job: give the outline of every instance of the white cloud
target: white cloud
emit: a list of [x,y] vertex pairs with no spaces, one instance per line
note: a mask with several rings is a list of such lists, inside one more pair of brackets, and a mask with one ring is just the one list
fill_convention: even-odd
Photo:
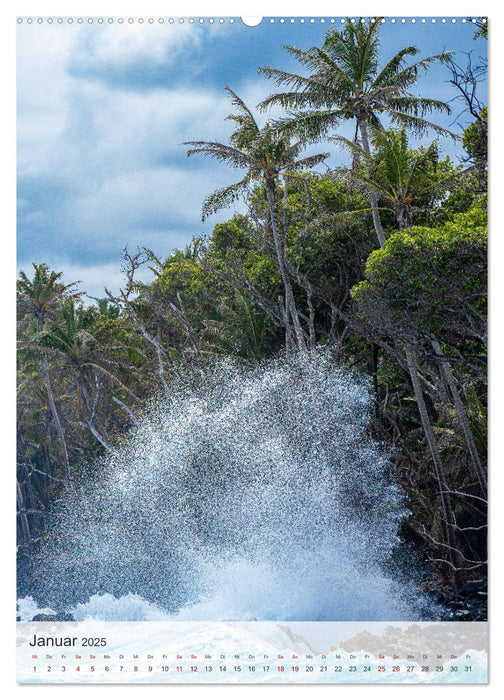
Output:
[[[19,25],[18,30],[18,174],[38,175],[43,172],[54,172],[54,158],[61,154],[62,140],[67,148],[78,150],[79,140],[84,151],[89,147],[88,137],[92,136],[106,149],[117,150],[117,146],[138,156],[141,148],[158,136],[162,148],[163,141],[175,147],[187,135],[183,125],[191,122],[198,128],[198,116],[203,123],[226,116],[217,108],[223,97],[206,90],[176,91],[157,89],[144,93],[110,88],[88,77],[72,77],[68,71],[69,64],[90,65],[93,61],[110,60],[124,67],[125,61],[136,62],[142,57],[159,58],[164,51],[169,56],[188,43],[193,50],[200,40],[197,28],[190,25],[115,25],[94,28],[63,25]],[[152,150],[146,150],[146,156],[152,156]]]
[[230,183],[229,175],[206,168],[195,173],[177,168],[151,169],[123,172],[103,180],[100,188],[81,192],[67,201],[62,214],[70,230],[88,238],[91,245],[95,241],[101,242],[111,231],[115,239],[127,241],[136,238],[141,242],[150,226],[154,230],[159,226],[148,222],[159,221],[164,228],[177,224],[183,227],[194,224],[194,234],[201,230],[200,219],[201,205],[205,197],[216,188]]
[[[120,288],[124,288],[124,276],[121,270],[121,259],[114,263],[109,263],[94,265],[78,265],[64,258],[56,258],[46,262],[50,268],[58,272],[63,271],[62,280],[64,284],[79,282],[78,289],[85,292],[91,297],[101,298],[105,297],[105,286],[114,294],[118,293]],[[146,268],[139,271],[138,280],[146,282],[152,279],[152,273]],[[30,279],[33,269],[30,261],[19,264],[18,269],[24,271]]]
[[96,26],[91,33],[81,34],[81,41],[77,49],[74,60],[80,62],[83,67],[89,67],[106,64],[120,66],[146,59],[158,62],[164,62],[174,54],[189,41],[196,44],[200,39],[194,27],[188,23],[171,25],[167,23],[162,25],[158,23],[151,24],[147,23],[142,24],[125,22],[120,24],[116,21],[113,25]]
[[[136,91],[115,85],[111,90],[105,82],[92,79],[90,72],[79,77],[68,75],[66,66],[82,54],[82,60],[118,62],[147,56],[156,61],[166,48],[176,51],[198,39],[198,27],[187,25],[177,26],[117,25],[95,28],[44,25],[37,26],[37,41],[33,41],[33,26],[23,25],[19,41],[19,82],[18,163],[20,179],[20,258],[45,260],[50,264],[65,261],[65,270],[80,265],[104,273],[107,280],[109,261],[118,261],[123,246],[147,245],[160,255],[167,255],[174,246],[181,247],[203,231],[210,232],[213,222],[232,215],[233,209],[218,214],[202,225],[200,219],[202,201],[211,191],[239,180],[242,173],[203,156],[194,156],[188,161],[182,141],[217,140],[225,142],[234,125],[224,119],[233,108],[225,91],[204,85]],[[257,76],[241,85],[231,85],[252,109],[271,92],[272,85]],[[233,210],[243,210],[238,202]],[[257,115],[261,122],[267,115]]]
[[23,174],[30,173],[32,166],[45,161],[49,156],[55,142],[66,127],[68,114],[67,95],[73,80],[67,75],[64,65],[64,58],[70,50],[75,38],[68,27],[58,27],[46,24],[39,26],[24,24],[18,26],[17,45],[17,122],[18,144],[18,173]]
[[[89,126],[92,130],[93,151],[89,152],[83,142],[80,157],[93,158],[109,169],[114,167],[123,168],[129,163],[135,165],[149,163],[167,155],[185,156],[185,148],[181,145],[183,141],[221,137],[224,129],[224,119],[230,108],[225,102],[224,95],[216,91],[190,89],[158,90],[147,93],[138,93],[126,91],[111,91],[83,82],[78,96],[82,106],[91,110]],[[65,140],[60,147],[65,148],[71,145]]]
[[[65,114],[64,124],[50,132],[43,122],[27,136],[25,125],[20,125],[20,176],[29,175],[33,178],[48,178],[64,184],[61,194],[48,203],[43,200],[37,209],[23,218],[23,223],[48,227],[53,224],[54,233],[48,241],[48,254],[63,247],[67,239],[70,253],[78,248],[82,255],[86,240],[94,257],[98,251],[105,256],[116,255],[125,243],[150,245],[166,231],[177,225],[182,226],[186,238],[201,231],[200,214],[202,201],[213,190],[239,179],[241,172],[229,170],[208,158],[194,156],[188,163],[183,142],[191,140],[225,140],[233,125],[224,120],[230,110],[230,102],[224,90],[198,89],[158,89],[141,93],[128,90],[110,90],[103,84],[81,78],[66,81],[66,89],[53,93],[51,113]],[[170,237],[164,235],[162,254],[170,252],[164,247],[173,243]],[[44,111],[42,105],[36,101],[32,109]],[[27,210],[26,196],[21,209]],[[65,43],[65,51],[70,51],[70,44]]]

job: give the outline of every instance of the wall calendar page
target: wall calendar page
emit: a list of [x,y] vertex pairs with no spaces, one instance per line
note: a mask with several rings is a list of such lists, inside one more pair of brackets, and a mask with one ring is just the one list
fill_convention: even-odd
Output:
[[17,680],[18,684],[484,684],[488,683],[487,561],[487,18],[478,16],[66,16],[17,17],[17,596]]

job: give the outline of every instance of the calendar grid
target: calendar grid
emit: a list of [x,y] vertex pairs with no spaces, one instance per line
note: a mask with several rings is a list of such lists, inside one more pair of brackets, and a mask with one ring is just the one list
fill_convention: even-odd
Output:
[[80,623],[18,623],[18,682],[25,683],[278,683],[485,683],[487,679],[487,623],[391,623],[211,622],[106,623],[89,621]]

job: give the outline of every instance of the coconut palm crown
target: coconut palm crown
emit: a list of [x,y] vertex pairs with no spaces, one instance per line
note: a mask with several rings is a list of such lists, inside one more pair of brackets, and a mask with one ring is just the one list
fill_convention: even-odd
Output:
[[251,111],[232,89],[226,86],[236,111],[226,118],[237,123],[237,129],[230,135],[228,145],[216,142],[196,141],[186,142],[182,145],[192,146],[187,152],[188,156],[198,153],[210,156],[232,167],[246,170],[244,177],[239,181],[227,187],[218,190],[208,196],[203,203],[202,212],[202,220],[217,211],[228,206],[246,192],[251,184],[258,181],[263,182],[267,189],[271,184],[274,188],[279,176],[283,173],[310,169],[330,156],[327,152],[298,159],[305,145],[303,139],[292,144],[287,135],[279,135],[268,122],[261,129]]
[[363,138],[363,147],[367,151],[365,128],[368,124],[379,123],[381,115],[387,114],[393,123],[406,126],[421,134],[429,127],[441,134],[451,135],[449,131],[427,120],[426,115],[435,112],[451,113],[450,106],[441,101],[412,94],[409,89],[416,83],[421,71],[436,63],[447,62],[452,52],[443,52],[408,65],[406,59],[419,54],[419,48],[407,46],[398,51],[384,66],[380,67],[380,52],[379,29],[382,18],[375,18],[366,23],[363,19],[353,24],[348,18],[342,30],[331,29],[327,34],[321,48],[313,47],[305,50],[292,46],[284,46],[285,50],[307,69],[307,75],[300,75],[269,67],[260,67],[259,72],[275,81],[278,86],[289,86],[291,91],[271,95],[258,106],[263,109],[273,105],[279,105],[288,110],[290,115],[277,121],[278,125],[305,139],[316,140],[325,135],[344,120],[356,119]]
[[[362,190],[364,194],[374,193],[382,202],[379,208],[392,211],[400,231],[410,224],[412,212],[422,210],[418,206],[423,196],[437,190],[442,182],[435,175],[438,159],[438,145],[436,140],[428,146],[417,149],[409,148],[405,129],[396,130],[373,129],[373,143],[376,150],[374,156],[369,155],[356,143],[340,136],[332,139],[348,148],[360,166],[351,170],[352,179]],[[450,175],[445,181],[454,177]]]

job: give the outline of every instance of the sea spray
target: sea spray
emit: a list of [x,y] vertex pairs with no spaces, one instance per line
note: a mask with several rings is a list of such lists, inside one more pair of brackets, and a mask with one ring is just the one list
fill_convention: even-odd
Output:
[[335,364],[326,352],[319,350],[303,356],[277,358],[249,368],[230,360],[218,361],[201,376],[196,373],[179,382],[172,397],[156,403],[116,453],[94,464],[93,475],[76,481],[55,511],[38,558],[38,567],[30,592],[42,604],[102,619],[131,619],[131,605],[135,607],[134,619],[142,619],[142,604],[152,617],[200,620],[381,620],[419,619],[424,602],[414,589],[390,574],[393,550],[401,545],[397,530],[406,514],[400,489],[390,477],[388,451],[368,434],[370,399],[367,379]]

